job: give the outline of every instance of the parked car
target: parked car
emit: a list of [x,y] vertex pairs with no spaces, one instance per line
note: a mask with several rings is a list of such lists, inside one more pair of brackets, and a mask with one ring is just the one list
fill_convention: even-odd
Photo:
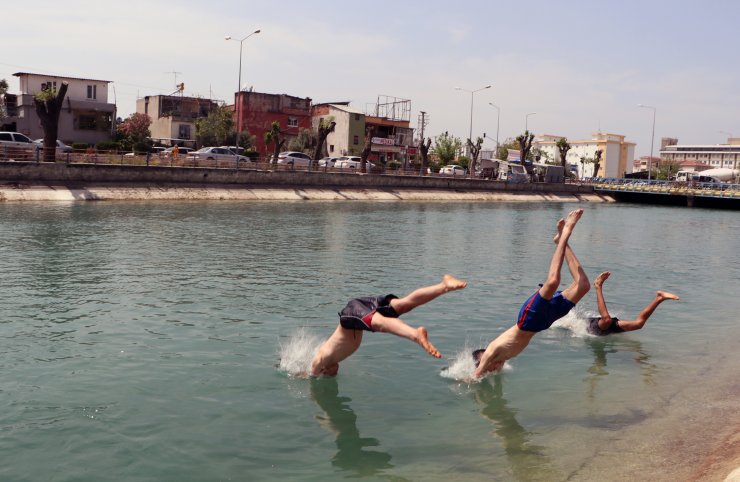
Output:
[[[56,144],[57,153],[63,153],[72,152],[72,147],[57,139]],[[42,137],[41,139],[37,139],[33,141],[39,149],[43,148],[44,140]]]
[[[335,162],[334,168],[339,169],[361,169],[361,157],[357,156],[342,156]],[[366,169],[369,170],[375,167],[375,165],[366,160]]]
[[279,165],[289,166],[291,168],[308,168],[312,160],[309,156],[301,152],[291,151],[288,151],[279,153],[277,163]]
[[456,165],[448,165],[442,167],[439,172],[440,175],[463,176],[464,176],[466,171],[463,167]]
[[332,168],[340,157],[324,157],[318,161],[318,166],[324,168]]
[[245,161],[249,161],[248,157],[240,156],[228,149],[220,147],[205,147],[187,154],[187,159],[196,161],[201,160],[228,160],[233,161],[237,160],[240,162]]
[[37,147],[35,143],[29,138],[23,134],[15,132],[3,131],[0,134],[0,158],[5,158],[28,159],[35,158]]
[[242,147],[236,146],[219,146],[222,148],[231,150],[234,153],[240,155],[244,155],[245,151],[246,150]]

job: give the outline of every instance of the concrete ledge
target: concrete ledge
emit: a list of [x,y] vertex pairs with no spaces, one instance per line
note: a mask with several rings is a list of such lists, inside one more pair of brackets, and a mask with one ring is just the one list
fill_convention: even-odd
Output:
[[568,184],[511,184],[501,181],[437,177],[293,171],[279,171],[137,166],[20,162],[0,162],[0,201],[62,201],[138,199],[147,200],[203,199],[262,200],[329,200],[488,201],[613,202],[612,197],[596,194],[591,186]]

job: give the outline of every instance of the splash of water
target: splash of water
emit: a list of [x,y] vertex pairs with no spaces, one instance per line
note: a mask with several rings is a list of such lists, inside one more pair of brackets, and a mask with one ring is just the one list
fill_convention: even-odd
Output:
[[279,370],[295,377],[306,377],[310,373],[311,363],[320,346],[324,342],[318,336],[308,331],[304,328],[298,328],[286,342],[280,342],[279,357],[280,361],[278,365]]
[[[467,342],[463,349],[454,356],[449,358],[450,362],[449,366],[445,368],[439,374],[444,378],[470,383],[474,383],[480,380],[471,377],[476,367],[472,355],[473,349]],[[490,372],[487,376],[503,372],[512,372],[512,367],[507,361],[499,372]]]

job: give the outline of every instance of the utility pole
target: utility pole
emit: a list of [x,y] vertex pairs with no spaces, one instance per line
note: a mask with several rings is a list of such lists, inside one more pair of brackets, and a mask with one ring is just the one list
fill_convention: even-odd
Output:
[[[425,141],[424,131],[426,126],[428,122],[428,118],[426,116],[426,111],[420,111],[419,119],[418,123],[420,128],[420,143],[418,148],[421,152],[421,147]],[[420,175],[423,175],[423,161],[420,164]]]
[[170,71],[168,72],[164,72],[167,74],[173,74],[174,78],[174,83],[176,90],[177,88],[177,76],[178,74],[182,74],[182,72],[174,71]]

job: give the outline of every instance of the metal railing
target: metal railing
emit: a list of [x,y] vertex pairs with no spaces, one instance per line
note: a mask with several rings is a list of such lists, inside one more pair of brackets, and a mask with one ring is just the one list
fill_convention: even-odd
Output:
[[693,181],[683,182],[676,181],[609,178],[595,179],[582,181],[593,186],[595,190],[608,191],[640,192],[656,194],[675,195],[687,195],[721,197],[740,197],[740,184],[721,182],[697,182]]

